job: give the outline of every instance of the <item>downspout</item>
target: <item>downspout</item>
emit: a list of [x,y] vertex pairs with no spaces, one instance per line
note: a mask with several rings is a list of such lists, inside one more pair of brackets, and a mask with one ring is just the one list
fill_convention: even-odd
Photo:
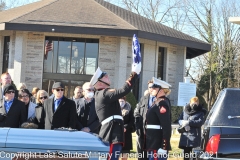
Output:
[[155,49],[155,58],[154,71],[154,77],[155,77],[159,78],[156,76],[158,75],[155,76],[156,70],[156,64],[157,66],[156,62],[157,64],[156,60],[157,61],[156,57],[157,59],[157,42],[156,40]]

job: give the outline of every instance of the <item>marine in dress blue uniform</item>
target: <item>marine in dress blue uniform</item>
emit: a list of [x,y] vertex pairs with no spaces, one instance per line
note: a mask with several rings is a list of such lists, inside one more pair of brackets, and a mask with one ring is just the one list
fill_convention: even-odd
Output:
[[171,133],[171,129],[170,110],[169,101],[166,97],[166,95],[170,93],[169,87],[171,86],[171,85],[163,81],[153,77],[153,84],[152,88],[153,88],[152,94],[156,97],[154,102],[152,106],[148,109],[146,116],[146,122],[145,126],[146,132],[145,140],[146,144],[145,145],[148,152],[148,154],[149,160],[157,159],[160,160],[166,160],[167,156],[168,150],[171,150],[170,141]]
[[118,99],[119,99],[124,96],[130,92],[138,76],[135,72],[132,72],[130,76],[122,88],[118,89],[113,89],[109,88],[110,84],[110,81],[108,76],[106,72],[103,72],[98,68],[91,80],[90,83],[94,86],[96,90],[95,97],[95,107],[97,115],[101,124],[102,125],[100,130],[99,135],[103,140],[109,142],[110,144],[110,152],[109,152],[112,156],[107,159],[109,159],[113,160],[118,159],[119,156],[121,152],[122,146],[124,142],[124,127],[122,115],[120,105]]
[[90,82],[90,84],[94,86],[96,90],[95,97],[95,106],[97,115],[102,126],[100,130],[99,135],[104,141],[108,141],[110,144],[110,152],[111,157],[107,158],[113,160],[118,160],[121,152],[124,141],[124,125],[120,105],[118,99],[128,94],[131,90],[141,71],[141,60],[140,45],[137,38],[135,33],[133,37],[132,50],[132,57],[133,61],[132,66],[132,71],[129,78],[126,81],[122,88],[118,89],[109,89],[110,84],[110,80],[108,75],[106,72],[102,72],[99,66],[94,74]]

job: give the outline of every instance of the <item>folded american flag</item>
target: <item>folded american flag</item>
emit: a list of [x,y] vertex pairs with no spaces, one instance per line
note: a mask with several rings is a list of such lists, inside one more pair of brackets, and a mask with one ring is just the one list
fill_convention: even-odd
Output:
[[140,44],[139,44],[137,36],[135,34],[133,35],[132,48],[132,56],[133,58],[132,71],[137,73],[138,75],[141,71],[141,57],[140,48]]

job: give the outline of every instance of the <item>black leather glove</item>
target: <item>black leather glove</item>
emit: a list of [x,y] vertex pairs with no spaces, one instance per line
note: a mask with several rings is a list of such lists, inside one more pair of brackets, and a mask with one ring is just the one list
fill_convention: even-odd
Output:
[[131,73],[128,79],[127,80],[130,84],[134,84],[138,78],[138,76],[135,72],[131,72]]
[[2,114],[1,112],[0,117],[0,122],[1,122],[6,118],[6,114]]

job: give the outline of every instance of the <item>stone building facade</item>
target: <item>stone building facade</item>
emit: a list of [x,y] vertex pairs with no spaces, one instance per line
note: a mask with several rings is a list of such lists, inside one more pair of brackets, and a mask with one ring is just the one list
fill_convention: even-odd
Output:
[[[44,46],[45,36],[60,36],[69,37],[92,38],[99,39],[99,51],[98,66],[109,74],[111,78],[112,86],[119,88],[121,87],[130,73],[132,60],[132,51],[131,47],[132,41],[131,37],[124,37],[92,35],[67,34],[34,32],[12,31],[8,31],[1,34],[0,41],[0,51],[3,51],[3,37],[10,35],[8,72],[10,73],[15,84],[25,82],[30,90],[34,87],[43,88],[43,79],[44,51],[45,47]],[[186,58],[186,47],[169,44],[145,39],[139,38],[140,43],[144,45],[144,50],[142,51],[143,63],[143,67],[141,75],[141,83],[139,87],[140,91],[139,90],[140,97],[147,88],[147,81],[153,77],[157,77],[158,51],[158,47],[163,47],[167,49],[164,57],[164,77],[160,77],[172,85],[172,93],[170,97],[174,105],[177,100],[178,82],[182,82],[183,80],[185,70],[184,69]],[[2,70],[3,59],[3,52],[1,52],[0,58],[0,70]]]
[[[153,77],[159,77],[172,85],[172,91],[170,98],[172,105],[177,105],[178,83],[183,82],[185,71],[185,67],[186,59],[193,58],[209,51],[211,46],[207,43],[148,19],[109,3],[102,0],[74,0],[70,1],[62,0],[47,0],[37,2],[27,5],[0,12],[0,29],[0,72],[8,71],[11,75],[14,82],[17,85],[22,82],[26,83],[30,91],[34,87],[39,87],[51,93],[51,86],[54,81],[63,81],[67,86],[64,93],[69,97],[73,94],[74,87],[90,80],[93,72],[98,66],[109,74],[112,82],[112,87],[119,88],[121,87],[131,72],[132,54],[132,38],[133,34],[137,35],[141,44],[142,64],[142,72],[140,76],[139,83],[133,90],[135,96],[139,99],[147,88],[147,82]],[[70,45],[64,48],[70,51],[71,58],[66,60],[66,68],[70,66],[70,73],[74,56],[76,50],[72,44],[75,43],[75,38],[81,40],[85,40],[85,46],[87,40],[92,40],[96,41],[97,51],[94,64],[91,72],[87,72],[86,67],[84,71],[80,74],[69,73],[68,69],[62,72],[58,72],[59,61],[48,63],[44,57],[46,41],[49,37],[54,39],[72,39],[66,42]],[[60,53],[61,49],[60,40],[54,42],[58,45],[57,57]],[[55,68],[56,73],[46,71],[46,67]],[[65,63],[61,63],[63,68]],[[55,55],[52,53],[53,60]],[[70,10],[68,8],[77,8]]]

